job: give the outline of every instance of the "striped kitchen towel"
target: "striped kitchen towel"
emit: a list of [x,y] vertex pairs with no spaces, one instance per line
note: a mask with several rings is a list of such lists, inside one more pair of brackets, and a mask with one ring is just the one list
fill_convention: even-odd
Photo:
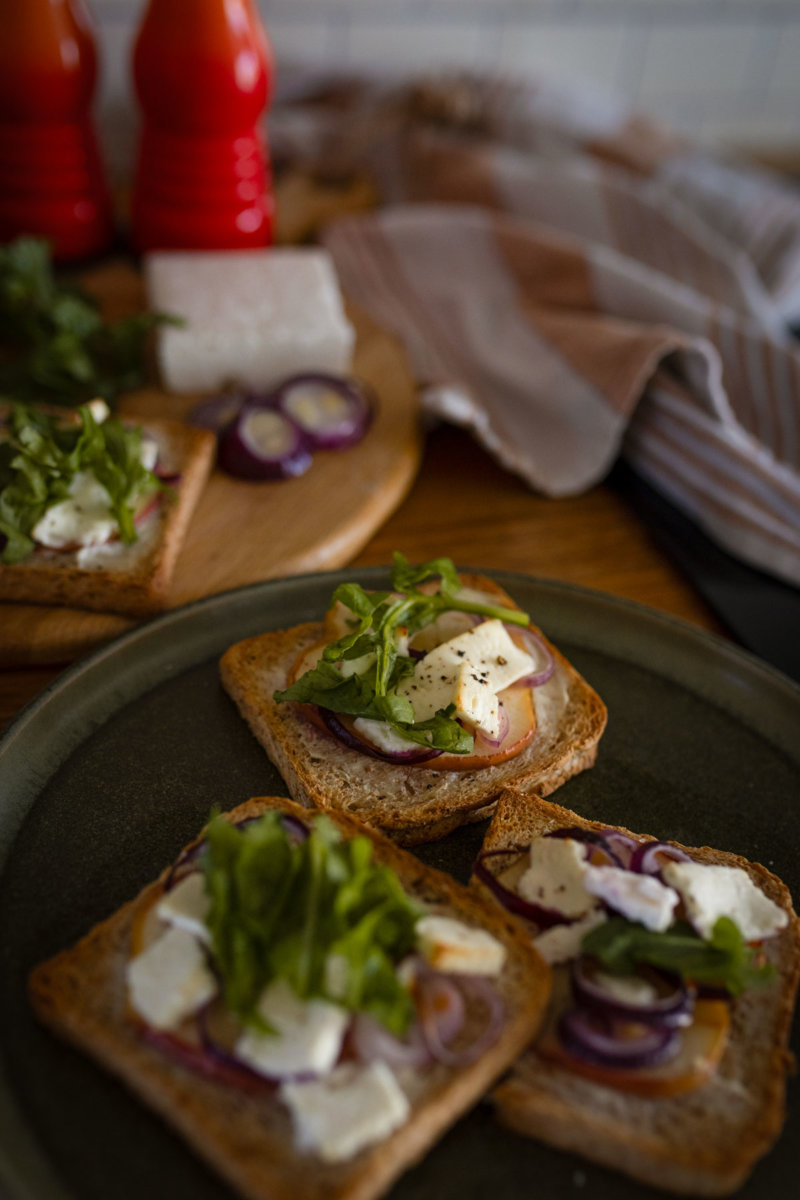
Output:
[[[382,193],[383,206],[369,215],[337,219],[324,234],[346,293],[405,341],[428,412],[471,428],[500,461],[545,495],[562,496],[585,490],[604,477],[619,453],[735,556],[800,586],[800,355],[786,323],[800,314],[800,194],[769,176],[724,163],[609,105],[585,104],[558,89],[463,78],[429,82],[390,93],[358,87],[331,112],[320,105],[304,130],[306,156],[370,170]],[[324,134],[315,146],[309,136],[323,112]]]

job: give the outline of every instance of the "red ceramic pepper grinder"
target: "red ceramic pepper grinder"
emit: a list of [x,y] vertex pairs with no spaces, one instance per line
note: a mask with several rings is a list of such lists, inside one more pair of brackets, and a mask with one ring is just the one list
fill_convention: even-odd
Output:
[[173,249],[240,249],[265,246],[271,242],[274,207],[266,143],[258,125],[267,107],[271,91],[272,59],[266,34],[251,0],[149,0],[134,50],[133,67],[136,88],[144,117],[132,198],[131,219],[132,240],[138,250]]
[[105,249],[112,236],[111,208],[89,112],[96,78],[96,53],[89,20],[80,0],[0,0],[0,241],[27,233],[49,238],[55,257],[64,260],[88,257]]

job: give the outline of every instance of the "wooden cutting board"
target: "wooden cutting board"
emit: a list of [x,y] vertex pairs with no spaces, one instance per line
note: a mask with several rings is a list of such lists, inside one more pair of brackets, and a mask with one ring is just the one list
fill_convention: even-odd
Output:
[[[405,355],[398,343],[362,313],[348,311],[357,331],[353,373],[371,383],[378,396],[377,414],[363,442],[343,451],[318,452],[309,471],[298,479],[265,483],[242,482],[215,470],[201,499],[176,566],[169,607],[175,606],[234,587],[274,577],[337,568],[353,558],[399,504],[411,486],[421,461],[421,439],[416,392]],[[135,625],[129,618],[71,609],[0,603],[0,667],[67,663]],[[137,272],[127,264],[113,263],[85,276],[86,287],[103,301],[104,311],[110,319],[146,307],[143,286]],[[153,387],[126,396],[119,409],[124,415],[183,418],[199,397],[178,397]]]

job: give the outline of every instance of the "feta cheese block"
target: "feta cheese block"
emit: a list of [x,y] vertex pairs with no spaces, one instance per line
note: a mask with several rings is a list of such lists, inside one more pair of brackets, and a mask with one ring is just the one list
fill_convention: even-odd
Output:
[[567,924],[554,925],[535,936],[532,943],[537,952],[548,964],[553,965],[567,962],[577,956],[580,952],[584,936],[597,926],[608,920],[605,910],[599,907],[591,910],[585,915]]
[[308,1073],[323,1074],[331,1070],[338,1058],[349,1017],[345,1009],[316,998],[305,1001],[299,998],[284,980],[276,979],[264,990],[257,1007],[258,1013],[275,1033],[271,1034],[249,1028],[238,1038],[235,1049],[236,1056],[257,1071],[271,1078],[280,1078]]
[[179,928],[184,929],[206,944],[210,944],[211,938],[206,922],[210,907],[210,900],[206,891],[205,878],[202,872],[193,871],[163,895],[156,906],[156,914],[159,919]]
[[383,1061],[375,1061],[366,1066],[345,1063],[321,1080],[286,1083],[281,1087],[280,1096],[290,1109],[299,1143],[303,1148],[314,1151],[326,1162],[341,1162],[351,1158],[362,1149],[385,1138],[407,1120],[410,1114],[410,1103],[390,1068]]
[[499,976],[505,961],[505,948],[497,939],[485,930],[467,925],[453,918],[437,915],[429,915],[419,919],[416,926],[418,946],[422,954],[435,969],[446,972],[477,974],[491,976]]
[[397,690],[411,702],[416,722],[427,720],[451,704],[455,705],[455,716],[488,738],[496,738],[500,731],[500,722],[498,693],[531,672],[534,666],[532,657],[515,645],[500,619],[491,619],[481,623],[437,646],[416,663],[414,675],[402,681]]
[[217,982],[208,964],[201,945],[192,933],[178,927],[172,927],[148,946],[143,952],[131,960],[127,969],[129,996],[133,1008],[150,1025],[160,1030],[174,1029],[184,1020],[195,1013],[217,993]]
[[655,877],[612,866],[597,866],[588,864],[584,876],[584,885],[589,893],[604,901],[608,906],[628,920],[640,923],[649,930],[663,932],[672,924],[674,911],[679,899],[678,893],[672,888],[664,885]]
[[327,251],[314,248],[273,248],[264,250],[188,252],[162,251],[146,256],[144,265],[150,308],[181,317],[183,326],[162,325],[158,330],[157,355],[164,387],[179,393],[208,392],[232,383],[255,389],[268,389],[294,373],[313,371],[347,374],[351,367],[355,331],[346,317],[333,263]]
[[772,935],[787,925],[788,919],[786,912],[766,896],[745,871],[738,867],[692,862],[675,862],[666,864],[662,870],[663,877],[681,896],[689,919],[702,937],[709,938],[719,917],[728,917],[735,923],[747,941],[756,941]]
[[584,845],[571,839],[551,838],[542,837],[533,841],[530,847],[530,865],[518,882],[518,892],[524,899],[541,907],[554,910],[570,918],[581,917],[600,903],[586,889],[585,878],[587,865]]

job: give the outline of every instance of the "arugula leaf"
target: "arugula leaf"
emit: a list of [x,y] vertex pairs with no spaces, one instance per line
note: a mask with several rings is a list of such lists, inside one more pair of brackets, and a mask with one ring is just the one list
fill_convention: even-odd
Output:
[[[414,928],[419,912],[390,868],[372,862],[372,844],[363,836],[344,841],[335,826],[323,815],[314,819],[308,839],[297,844],[289,840],[279,812],[270,812],[246,825],[236,826],[216,815],[207,828],[203,864],[210,907],[208,920],[215,966],[220,974],[226,1005],[246,1024],[265,1028],[256,1006],[263,990],[273,978],[284,978],[302,999],[318,996],[373,1015],[395,1033],[404,1034],[413,1016],[413,1001],[396,976],[395,965],[415,944]],[[345,966],[345,996],[330,993],[326,967],[331,954],[339,955]]]
[[78,409],[79,424],[67,425],[58,418],[16,403],[11,410],[8,440],[0,442],[0,532],[5,540],[0,561],[10,563],[21,561],[34,550],[32,532],[46,510],[65,498],[77,472],[92,472],[109,494],[111,511],[123,542],[132,543],[137,536],[133,518],[136,503],[146,490],[167,490],[162,482],[141,463],[141,430],[126,428],[118,419],[109,418],[101,424],[96,423],[89,405]]
[[55,281],[48,242],[38,238],[22,237],[0,249],[0,396],[21,401],[45,400],[56,405],[74,405],[100,396],[110,402],[121,392],[140,386],[145,382],[145,343],[151,329],[162,323],[181,324],[176,318],[160,313],[140,313],[110,323],[103,321],[96,301],[80,288]]
[[685,979],[712,986],[724,988],[732,995],[738,995],[748,988],[768,983],[774,976],[773,966],[756,964],[754,953],[733,921],[721,916],[715,924],[710,940],[704,940],[687,922],[677,922],[665,932],[654,932],[618,916],[598,925],[582,939],[582,952],[594,956],[612,972],[630,974],[638,963],[646,964],[679,974]]

